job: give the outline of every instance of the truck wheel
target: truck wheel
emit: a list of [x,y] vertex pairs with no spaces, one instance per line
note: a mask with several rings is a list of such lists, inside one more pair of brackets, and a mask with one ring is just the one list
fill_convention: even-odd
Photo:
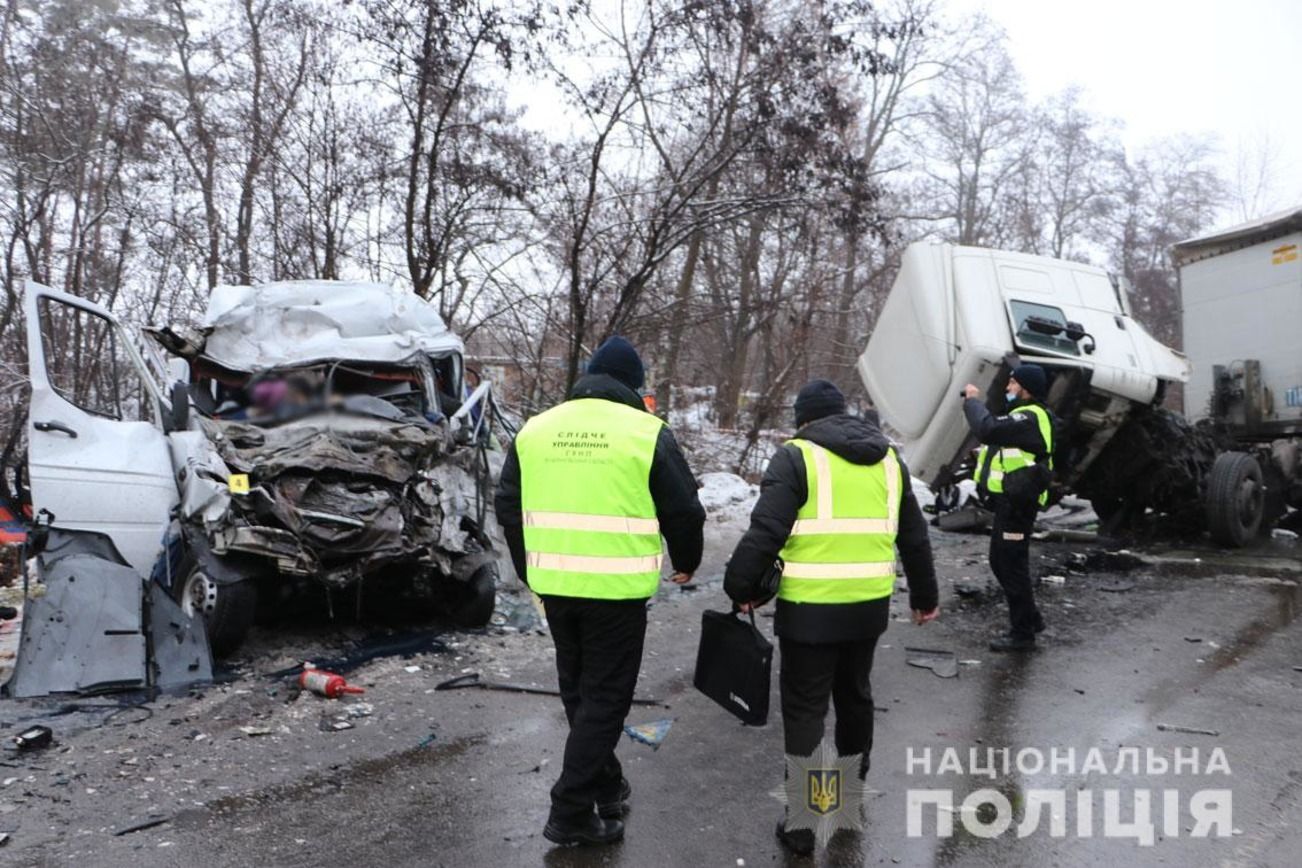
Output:
[[489,623],[495,609],[497,577],[497,564],[489,562],[482,565],[463,583],[457,582],[453,592],[455,596],[448,612],[449,619],[459,627],[472,628],[483,627]]
[[1262,470],[1256,459],[1251,454],[1240,452],[1227,452],[1217,456],[1208,478],[1206,501],[1208,527],[1213,540],[1223,545],[1234,547],[1243,547],[1256,535],[1262,523],[1265,495]]
[[234,652],[241,645],[253,622],[257,607],[257,594],[254,582],[248,579],[221,585],[209,578],[198,564],[193,564],[184,579],[176,587],[176,600],[186,614],[193,617],[197,614],[203,617],[210,647],[214,657],[224,657]]

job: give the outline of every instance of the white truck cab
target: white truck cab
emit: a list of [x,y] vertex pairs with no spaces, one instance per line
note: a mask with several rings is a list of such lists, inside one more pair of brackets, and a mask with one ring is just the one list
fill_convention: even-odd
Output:
[[907,247],[896,279],[858,364],[860,376],[884,423],[898,439],[913,474],[939,491],[955,483],[973,446],[960,401],[960,389],[969,382],[981,387],[993,412],[1003,411],[1003,393],[1010,371],[1018,361],[1039,363],[1050,375],[1049,405],[1061,419],[1056,465],[1059,486],[1072,487],[1091,468],[1115,434],[1135,412],[1159,406],[1168,386],[1189,379],[1189,364],[1183,355],[1157,341],[1132,315],[1123,283],[1101,268],[1052,258],[935,242],[918,242]]

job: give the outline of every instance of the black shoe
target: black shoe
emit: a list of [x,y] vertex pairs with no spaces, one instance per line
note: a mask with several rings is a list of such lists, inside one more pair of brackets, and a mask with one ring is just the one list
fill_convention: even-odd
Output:
[[992,639],[989,643],[990,650],[998,652],[1011,652],[1032,650],[1036,648],[1035,636],[1027,637],[1008,635],[1002,635]]
[[626,778],[621,778],[620,792],[616,801],[597,804],[597,813],[602,819],[617,820],[627,815],[630,811],[629,801],[631,797],[631,786]]
[[591,814],[586,821],[573,825],[549,820],[543,830],[544,837],[555,844],[564,846],[577,845],[604,846],[622,841],[624,834],[624,826],[621,821],[604,819]]
[[776,827],[776,834],[780,842],[789,850],[798,855],[808,855],[813,853],[815,846],[815,839],[814,832],[809,829],[786,830],[785,820],[779,820]]

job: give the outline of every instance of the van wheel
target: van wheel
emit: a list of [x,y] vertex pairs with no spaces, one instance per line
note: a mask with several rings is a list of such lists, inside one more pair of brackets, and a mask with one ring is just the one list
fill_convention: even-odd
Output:
[[199,564],[194,564],[176,588],[176,600],[184,612],[191,617],[202,616],[213,657],[225,657],[237,650],[244,640],[253,622],[257,607],[257,595],[255,583],[248,579],[220,585],[207,576]]
[[449,619],[459,627],[474,628],[486,626],[490,621],[495,608],[497,579],[497,564],[490,562],[481,565],[465,583],[453,582],[454,587],[449,589],[452,595],[448,611]]
[[1220,544],[1237,548],[1246,545],[1258,532],[1262,524],[1265,500],[1265,489],[1261,467],[1253,455],[1242,452],[1226,452],[1217,456],[1208,479],[1206,502],[1208,527],[1213,540]]

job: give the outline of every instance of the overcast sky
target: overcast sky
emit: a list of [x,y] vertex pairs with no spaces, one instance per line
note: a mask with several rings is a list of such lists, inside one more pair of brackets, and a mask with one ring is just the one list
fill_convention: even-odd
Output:
[[[1075,83],[1083,87],[1087,104],[1096,112],[1121,119],[1127,148],[1135,148],[1152,138],[1182,132],[1210,132],[1219,136],[1225,177],[1233,179],[1240,147],[1254,155],[1265,140],[1275,154],[1276,183],[1267,208],[1276,209],[1302,204],[1302,5],[1294,0],[1095,0],[1078,4],[1044,0],[948,0],[954,12],[982,10],[1008,32],[1012,54],[1033,97],[1041,97]],[[1228,222],[1239,222],[1239,213],[1225,215]]]

